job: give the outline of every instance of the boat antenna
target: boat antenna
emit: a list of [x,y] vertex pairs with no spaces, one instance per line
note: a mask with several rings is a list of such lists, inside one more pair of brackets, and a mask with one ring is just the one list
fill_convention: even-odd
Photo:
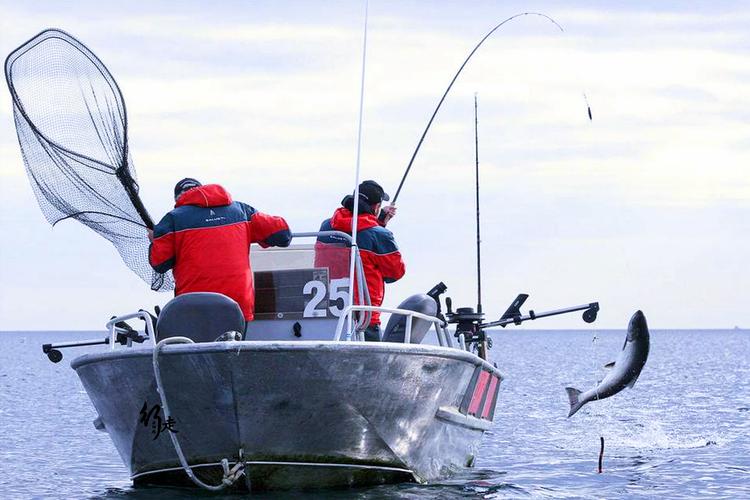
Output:
[[[472,57],[480,47],[494,32],[507,23],[514,19],[525,16],[538,16],[548,20],[557,27],[560,31],[564,32],[563,28],[553,19],[545,14],[534,12],[524,12],[512,16],[504,20],[491,29],[477,44],[468,55],[452,79],[444,93],[440,99],[423,132],[411,157],[394,196],[390,204],[394,205],[401,191],[406,178],[408,175],[418,152],[440,108],[456,80]],[[381,217],[386,216],[381,211]]]
[[479,177],[478,135],[478,115],[477,94],[475,91],[474,98],[474,107],[475,155],[475,178],[476,184],[475,188],[476,194],[476,241],[477,263],[477,313],[482,313],[481,286],[481,255],[480,220]]
[[[363,42],[362,55],[361,80],[359,106],[356,156],[355,179],[355,185],[352,212],[353,216],[352,223],[352,243],[350,260],[349,279],[350,286],[349,303],[350,307],[354,305],[355,263],[357,255],[357,225],[359,202],[359,186],[362,132],[365,78],[367,40],[367,32],[369,5],[369,0],[365,0],[365,12]],[[347,337],[352,333],[352,315],[349,314],[347,322]]]

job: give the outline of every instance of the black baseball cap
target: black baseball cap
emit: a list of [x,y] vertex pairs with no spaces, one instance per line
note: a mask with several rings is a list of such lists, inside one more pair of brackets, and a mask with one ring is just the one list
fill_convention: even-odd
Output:
[[177,183],[174,188],[174,196],[175,200],[183,193],[188,190],[202,185],[199,181],[193,178],[184,178]]
[[370,205],[373,206],[384,201],[389,201],[390,197],[378,183],[372,180],[366,180],[359,184],[359,194],[361,199]]

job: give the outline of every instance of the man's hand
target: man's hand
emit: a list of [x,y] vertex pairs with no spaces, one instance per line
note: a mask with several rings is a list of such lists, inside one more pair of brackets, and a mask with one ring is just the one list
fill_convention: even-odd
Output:
[[147,236],[150,242],[153,242],[154,237],[154,233],[152,229],[147,229]]
[[396,214],[398,208],[394,205],[389,205],[382,208],[381,212],[383,215],[382,226],[386,226],[386,225]]

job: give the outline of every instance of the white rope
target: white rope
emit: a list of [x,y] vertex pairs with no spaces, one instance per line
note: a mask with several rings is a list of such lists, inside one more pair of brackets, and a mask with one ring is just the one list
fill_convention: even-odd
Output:
[[[357,142],[355,177],[355,186],[353,204],[352,210],[353,214],[352,227],[352,243],[349,274],[350,284],[350,295],[349,306],[354,305],[355,261],[357,254],[357,224],[359,200],[359,187],[362,134],[363,110],[365,79],[366,58],[367,40],[367,30],[369,7],[369,0],[366,0],[362,58],[360,97],[359,104],[358,129]],[[350,338],[352,330],[352,319],[351,314],[347,320],[347,340]]]
[[[243,461],[237,462],[235,466],[230,469],[228,459],[225,458],[221,460],[224,475],[222,479],[222,484],[216,486],[205,483],[196,477],[189,465],[185,457],[175,432],[169,432],[173,444],[183,469],[195,485],[210,491],[220,491],[233,484],[244,474],[244,469],[245,465]],[[164,412],[165,418],[169,419],[172,415],[169,409],[168,404],[161,377],[158,355],[163,346],[169,344],[175,344],[194,343],[190,338],[177,336],[164,339],[159,342],[154,348],[152,360],[157,389]]]

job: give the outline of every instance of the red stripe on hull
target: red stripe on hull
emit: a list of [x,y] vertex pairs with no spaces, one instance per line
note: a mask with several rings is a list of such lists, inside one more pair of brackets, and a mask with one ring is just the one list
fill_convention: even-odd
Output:
[[491,379],[482,413],[481,418],[485,419],[489,419],[490,414],[493,407],[495,403],[497,386],[499,382],[499,378],[493,376]]
[[490,378],[491,378],[490,373],[486,371],[482,371],[475,386],[468,409],[468,414],[473,415],[477,415],[486,389]]

